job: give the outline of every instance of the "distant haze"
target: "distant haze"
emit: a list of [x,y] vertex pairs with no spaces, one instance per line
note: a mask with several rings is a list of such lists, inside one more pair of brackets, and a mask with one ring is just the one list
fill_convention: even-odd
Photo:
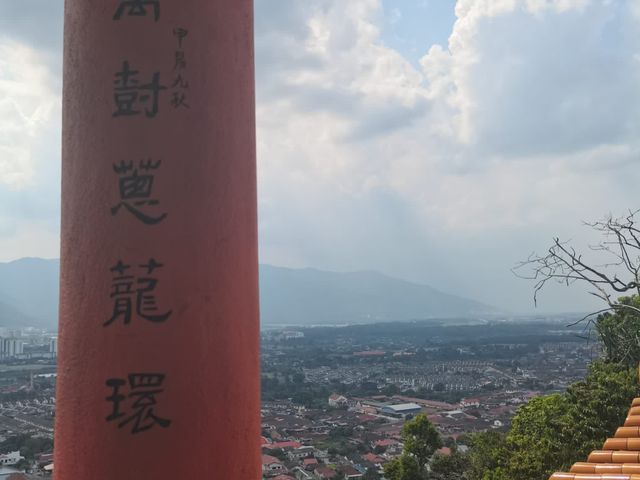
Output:
[[292,269],[260,265],[261,310],[263,323],[301,324],[344,323],[358,323],[423,319],[434,318],[467,317],[498,314],[498,309],[470,299],[444,293],[429,286],[404,281],[371,271],[343,273],[330,272],[313,269]]
[[[544,253],[555,236],[583,245],[593,240],[581,223],[637,209],[640,142],[640,3],[636,0],[595,1],[579,0],[255,0],[255,33],[258,230],[260,258],[264,263],[295,268],[314,266],[330,271],[373,270],[524,313],[533,313],[532,283],[515,278],[510,269],[534,251]],[[0,262],[31,256],[53,258],[60,253],[61,118],[64,2],[60,0],[4,0],[0,8]],[[578,283],[574,289],[551,284],[539,298],[538,307],[545,312],[597,310],[601,305]],[[354,307],[353,314],[374,314]],[[160,201],[170,192],[156,192]],[[296,313],[276,311],[280,317]]]
[[[323,324],[364,323],[383,321],[400,321],[436,318],[471,317],[500,314],[498,309],[470,299],[441,292],[429,286],[404,281],[371,271],[347,273],[330,272],[313,269],[293,269],[260,265],[261,317],[263,324],[296,324],[300,325]],[[33,258],[26,258],[8,263],[0,263],[0,326],[38,326],[57,329],[59,278],[59,261]]]

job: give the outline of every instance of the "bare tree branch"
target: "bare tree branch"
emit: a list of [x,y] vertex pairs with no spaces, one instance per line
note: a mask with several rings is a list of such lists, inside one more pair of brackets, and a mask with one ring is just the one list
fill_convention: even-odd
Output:
[[584,222],[585,226],[589,227],[601,234],[604,240],[598,244],[589,246],[589,250],[600,259],[588,259],[569,242],[561,241],[556,236],[551,246],[544,255],[532,254],[524,261],[518,263],[512,270],[518,277],[535,281],[533,298],[536,305],[540,293],[549,282],[557,282],[566,286],[576,283],[583,283],[589,287],[589,293],[604,302],[609,308],[587,315],[580,321],[584,321],[591,317],[609,311],[629,310],[640,314],[640,308],[617,301],[618,297],[627,294],[640,295],[640,229],[637,224],[636,217],[640,210],[631,211],[625,216],[616,219],[610,215],[602,220],[594,222]]

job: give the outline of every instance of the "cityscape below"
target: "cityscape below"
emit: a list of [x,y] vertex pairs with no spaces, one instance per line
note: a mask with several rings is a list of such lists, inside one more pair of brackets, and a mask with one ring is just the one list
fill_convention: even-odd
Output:
[[[516,320],[422,321],[334,327],[299,327],[271,328],[261,333],[262,361],[262,476],[276,480],[383,478],[383,466],[403,452],[401,431],[404,422],[424,413],[443,438],[444,446],[437,451],[440,456],[467,449],[469,434],[485,431],[506,432],[517,409],[537,396],[564,391],[569,384],[585,376],[589,362],[600,355],[598,344],[585,337],[584,324],[567,327],[575,317],[528,318]],[[54,332],[31,327],[19,329],[0,329],[2,354],[0,360],[0,478],[21,472],[22,478],[37,478],[52,475],[57,338]]]

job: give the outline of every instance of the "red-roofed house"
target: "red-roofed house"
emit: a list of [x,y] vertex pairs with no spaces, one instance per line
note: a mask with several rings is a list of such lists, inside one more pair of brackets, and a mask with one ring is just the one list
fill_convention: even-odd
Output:
[[300,460],[312,456],[315,450],[313,446],[301,446],[301,447],[289,451],[288,454],[289,459],[293,461]]
[[312,471],[318,466],[318,462],[317,459],[313,458],[305,458],[303,461],[303,467],[305,470]]
[[377,420],[379,418],[373,415],[363,414],[364,415],[359,415],[357,418],[359,422],[364,423]]
[[282,442],[277,442],[271,443],[267,445],[263,445],[263,447],[271,450],[280,449],[286,450],[287,449],[296,449],[301,447],[302,446],[300,442],[294,441],[284,441]]
[[369,462],[375,465],[381,465],[384,461],[384,459],[373,453],[368,453],[362,456],[362,458],[368,462]]
[[359,479],[363,477],[363,474],[350,465],[346,465],[348,466],[340,467],[341,474],[342,472],[347,480],[355,479]]
[[287,473],[287,469],[281,462],[278,458],[268,455],[262,455],[262,470],[264,475],[275,475],[283,473]]
[[447,456],[451,455],[452,452],[450,448],[448,447],[442,447],[436,451],[436,453]]
[[335,471],[328,467],[323,465],[321,465],[316,468],[314,472],[315,474],[318,478],[323,480],[328,479],[333,479],[337,475]]
[[388,447],[400,443],[396,440],[390,439],[381,439],[383,440],[379,440],[375,441],[374,446]]
[[385,351],[375,350],[365,350],[367,351],[363,351],[355,352],[353,354],[354,356],[363,357],[376,357],[385,356],[386,352]]

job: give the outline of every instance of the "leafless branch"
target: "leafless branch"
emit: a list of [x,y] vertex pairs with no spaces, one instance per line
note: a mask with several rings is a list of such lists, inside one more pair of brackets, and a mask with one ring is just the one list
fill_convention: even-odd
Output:
[[557,282],[568,286],[576,282],[586,284],[589,288],[589,292],[604,302],[608,308],[586,316],[581,321],[587,320],[591,316],[613,310],[628,309],[640,314],[640,308],[618,302],[618,297],[625,294],[640,294],[640,229],[636,223],[636,216],[640,210],[635,210],[620,218],[614,218],[610,215],[603,220],[592,222],[584,222],[585,225],[600,233],[604,239],[598,244],[589,246],[589,251],[602,258],[592,261],[579,252],[568,242],[555,238],[551,246],[544,255],[532,254],[526,260],[518,263],[512,271],[519,277],[534,281],[534,302],[537,306],[539,294],[549,282]]

